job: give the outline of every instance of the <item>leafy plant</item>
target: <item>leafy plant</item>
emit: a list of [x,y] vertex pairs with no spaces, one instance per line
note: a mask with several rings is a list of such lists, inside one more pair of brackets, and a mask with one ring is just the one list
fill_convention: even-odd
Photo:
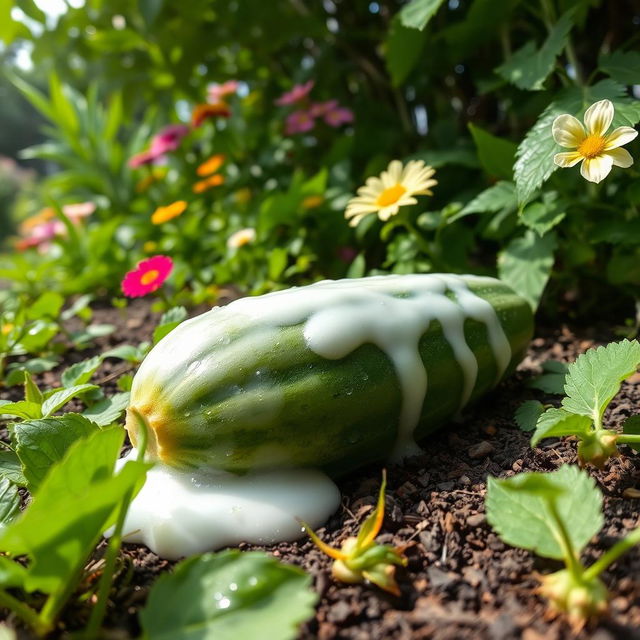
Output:
[[[537,407],[538,415],[530,444],[535,447],[545,437],[575,436],[579,439],[578,456],[581,462],[602,467],[610,457],[619,455],[618,444],[640,445],[640,437],[635,416],[624,423],[622,435],[603,426],[603,418],[606,408],[619,390],[622,381],[635,373],[640,365],[640,342],[624,340],[607,346],[591,349],[577,358],[568,368],[564,384],[565,395],[560,408],[550,408],[543,412]],[[534,407],[528,404],[527,410]]]
[[406,566],[407,561],[403,554],[406,547],[396,548],[385,545],[376,544],[375,539],[381,529],[384,517],[385,503],[386,473],[383,471],[383,478],[376,507],[363,523],[357,537],[348,537],[339,550],[324,543],[308,525],[303,522],[302,524],[316,546],[327,555],[334,559],[332,566],[332,574],[334,578],[342,582],[351,583],[359,583],[368,581],[397,596],[401,594],[395,578],[396,566]]
[[590,566],[585,567],[580,558],[583,549],[603,525],[602,495],[589,475],[573,466],[564,466],[552,473],[522,473],[507,479],[488,478],[487,495],[485,504],[488,521],[506,543],[532,551],[544,557],[560,560],[566,565],[564,569],[540,578],[541,584],[538,592],[548,600],[553,610],[565,613],[577,632],[588,620],[606,614],[609,592],[600,577],[603,571],[634,545],[640,543],[640,527],[619,541]]

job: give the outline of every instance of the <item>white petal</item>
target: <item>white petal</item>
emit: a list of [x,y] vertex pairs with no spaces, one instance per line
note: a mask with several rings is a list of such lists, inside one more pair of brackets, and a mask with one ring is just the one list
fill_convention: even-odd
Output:
[[382,173],[381,178],[383,183],[385,187],[392,186],[400,182],[403,170],[403,164],[398,160],[394,160],[390,162],[390,163],[386,171]]
[[585,138],[586,134],[583,126],[578,119],[568,114],[564,114],[557,117],[554,121],[552,127],[552,134],[556,143],[566,148],[577,148]]
[[584,121],[588,132],[592,135],[604,136],[610,126],[614,116],[614,107],[610,100],[605,99],[597,102],[587,109],[584,116]]
[[572,167],[576,165],[579,161],[583,159],[580,153],[576,152],[562,152],[564,153],[559,153],[554,156],[554,163],[561,167]]
[[397,214],[399,210],[399,206],[396,202],[395,204],[389,206],[382,209],[378,212],[378,216],[380,220],[386,221],[392,216]]
[[581,175],[587,180],[591,182],[598,183],[602,181],[610,172],[613,164],[613,159],[611,156],[603,154],[590,159],[585,159],[581,166]]
[[631,127],[623,126],[615,129],[610,135],[606,136],[605,145],[605,150],[608,150],[616,148],[628,143],[637,137],[638,133],[636,130]]
[[619,167],[626,168],[630,167],[633,163],[633,159],[630,153],[625,149],[619,148],[606,151],[603,154],[611,157],[614,165]]

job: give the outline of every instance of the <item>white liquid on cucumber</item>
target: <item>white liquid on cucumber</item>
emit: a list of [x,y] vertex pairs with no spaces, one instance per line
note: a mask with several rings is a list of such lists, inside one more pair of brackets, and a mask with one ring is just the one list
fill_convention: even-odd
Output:
[[[394,275],[320,282],[306,287],[289,289],[257,297],[236,300],[226,307],[227,311],[240,313],[274,326],[289,326],[305,321],[304,335],[310,349],[322,357],[330,359],[341,359],[365,343],[373,343],[387,355],[394,365],[402,392],[402,400],[397,439],[392,458],[397,460],[420,451],[412,436],[418,422],[428,387],[428,377],[418,349],[420,337],[425,333],[433,320],[439,321],[463,374],[464,384],[459,410],[467,403],[476,383],[478,364],[465,339],[464,324],[467,317],[484,323],[498,369],[497,380],[501,377],[511,358],[511,349],[495,311],[489,302],[470,291],[462,277],[448,274],[425,274],[421,275]],[[496,284],[494,279],[464,276],[479,283]],[[448,290],[456,299],[445,295]]]
[[[334,483],[323,473],[313,470],[289,470],[253,473],[242,476],[224,473],[196,475],[192,472],[182,472],[157,463],[148,473],[146,483],[131,504],[123,529],[124,541],[142,543],[164,558],[172,559],[245,542],[257,544],[270,544],[281,541],[298,539],[305,535],[297,519],[303,520],[314,528],[322,525],[337,508],[340,502],[340,494]],[[128,459],[134,459],[138,452],[134,450],[118,462],[119,467]]]

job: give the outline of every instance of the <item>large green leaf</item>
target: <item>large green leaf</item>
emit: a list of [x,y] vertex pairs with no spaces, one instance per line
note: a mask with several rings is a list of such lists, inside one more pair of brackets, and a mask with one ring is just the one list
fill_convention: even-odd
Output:
[[458,213],[449,218],[448,222],[450,223],[461,218],[474,213],[496,212],[506,209],[516,211],[517,203],[514,183],[507,181],[500,181],[483,191],[474,198]]
[[566,45],[569,33],[573,25],[573,11],[567,11],[553,27],[543,45],[538,49],[533,41],[528,42],[511,56],[500,66],[495,71],[506,80],[525,90],[542,90],[544,82],[554,68],[557,56],[562,52]]
[[17,486],[6,477],[0,477],[0,527],[5,526],[13,520],[19,514],[21,501]]
[[96,403],[84,411],[82,415],[101,427],[109,425],[117,421],[120,417],[128,405],[130,396],[129,392],[115,394],[114,396],[106,398]]
[[536,309],[550,275],[554,262],[554,253],[557,244],[555,235],[551,233],[541,237],[531,230],[527,230],[524,236],[512,240],[498,256],[498,268],[499,276],[518,293],[527,300],[534,310]]
[[517,147],[513,142],[495,136],[473,124],[469,123],[469,129],[476,145],[479,159],[482,166],[489,175],[507,180],[511,180],[513,175],[513,167],[514,159]]
[[602,495],[592,478],[585,472],[574,466],[565,465],[553,473],[522,473],[505,480],[489,477],[485,505],[488,521],[506,543],[531,550],[544,557],[560,559],[564,556],[557,529],[549,510],[549,498],[555,500],[557,511],[564,524],[574,550],[579,553],[594,535],[599,531],[603,524],[602,505]]
[[282,564],[262,552],[243,552],[231,550],[215,554],[207,554],[190,558],[177,565],[172,573],[161,576],[152,587],[145,607],[139,616],[147,640],[262,640],[267,637],[271,640],[294,639],[298,634],[298,625],[312,616],[317,596],[310,588],[310,577],[297,567]]
[[562,405],[567,411],[589,417],[599,423],[605,410],[612,398],[619,392],[622,381],[634,374],[640,365],[640,343],[636,340],[623,340],[623,341],[588,350],[569,366],[565,382],[565,392],[568,396],[563,398]]
[[405,27],[414,29],[423,30],[433,16],[444,2],[444,0],[411,0],[400,12],[401,22]]
[[565,211],[566,203],[563,199],[559,198],[557,192],[547,192],[543,194],[542,201],[528,204],[522,211],[520,215],[520,220],[524,225],[537,232],[541,237],[562,221],[566,215]]
[[91,391],[100,388],[96,385],[88,384],[80,384],[67,388],[57,389],[50,395],[47,398],[42,405],[42,417],[48,417],[64,406],[68,402],[75,397],[80,395],[88,391]]
[[391,23],[386,43],[386,52],[385,57],[387,69],[391,77],[393,86],[400,86],[405,80],[419,59],[425,41],[424,34],[417,30],[403,25],[399,15],[395,15]]
[[616,50],[608,54],[602,54],[597,62],[600,69],[614,80],[624,85],[633,85],[640,84],[640,52],[636,51],[631,51],[625,52]]

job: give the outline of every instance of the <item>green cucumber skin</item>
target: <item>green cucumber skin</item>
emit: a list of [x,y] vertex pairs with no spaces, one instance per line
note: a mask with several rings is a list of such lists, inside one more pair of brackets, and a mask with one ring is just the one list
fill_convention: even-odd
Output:
[[[220,308],[183,323],[153,349],[160,349],[162,367],[142,367],[133,382],[131,406],[144,414],[151,427],[149,452],[167,464],[182,468],[213,468],[239,473],[261,468],[310,467],[325,469],[331,476],[338,476],[363,465],[387,457],[396,442],[402,395],[392,363],[382,350],[367,343],[340,360],[328,360],[313,353],[305,344],[302,324],[278,328],[261,326]],[[463,375],[438,322],[433,320],[418,347],[428,374],[428,388],[420,419],[414,433],[418,441],[457,414],[463,385]],[[512,358],[505,377],[515,368],[524,355],[533,331],[533,319],[529,305],[501,283],[486,285],[471,281],[468,288],[493,305],[512,348]],[[470,403],[495,386],[498,369],[483,324],[467,318],[464,335],[480,366]],[[135,445],[137,424],[129,412],[126,426]]]

